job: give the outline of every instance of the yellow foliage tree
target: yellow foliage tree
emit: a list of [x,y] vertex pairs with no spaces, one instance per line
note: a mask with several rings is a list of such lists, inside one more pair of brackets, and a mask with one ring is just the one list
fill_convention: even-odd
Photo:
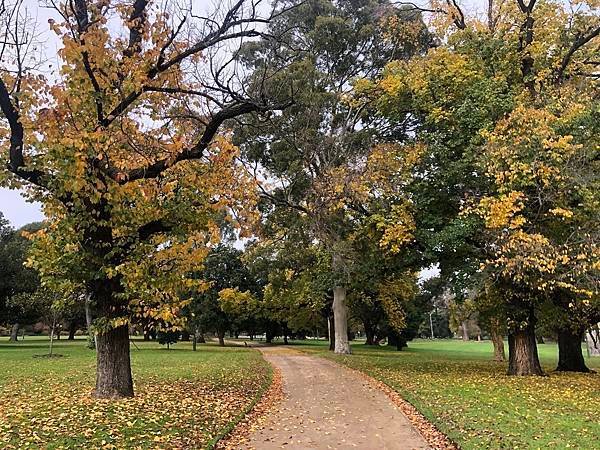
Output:
[[80,286],[90,293],[96,317],[95,326],[98,333],[96,396],[110,398],[134,395],[129,358],[128,325],[138,318],[175,324],[187,298],[180,293],[203,287],[187,274],[200,268],[209,248],[220,239],[219,223],[227,221],[237,224],[244,234],[254,219],[254,182],[236,162],[237,150],[226,133],[216,134],[226,121],[251,112],[259,113],[276,108],[257,88],[256,96],[249,96],[233,80],[229,62],[219,66],[214,54],[229,55],[227,44],[261,35],[256,26],[269,21],[271,16],[260,16],[252,2],[238,1],[211,19],[193,21],[198,15],[167,1],[162,7],[147,0],[125,1],[100,1],[74,0],[55,5],[56,21],[50,19],[50,27],[62,44],[56,55],[59,65],[56,72],[46,76],[30,64],[36,45],[32,20],[20,2],[2,2],[3,58],[0,81],[0,105],[3,115],[0,139],[5,148],[0,157],[6,169],[0,174],[1,185],[26,189],[30,199],[42,202],[48,220],[46,228],[35,235],[31,264],[40,272],[44,284]]

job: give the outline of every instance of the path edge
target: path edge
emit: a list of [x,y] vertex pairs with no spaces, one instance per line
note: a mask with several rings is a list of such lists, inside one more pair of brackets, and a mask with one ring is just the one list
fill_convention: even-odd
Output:
[[259,394],[248,406],[248,407],[229,424],[221,434],[214,439],[207,448],[211,450],[226,450],[239,449],[253,431],[259,429],[275,406],[281,402],[284,397],[281,370],[268,361],[261,352],[261,355],[271,367],[271,377]]
[[432,450],[460,450],[460,446],[453,441],[434,424],[428,419],[412,404],[401,396],[393,387],[361,370],[339,363],[333,359],[325,358],[355,373],[364,379],[373,387],[383,392],[402,413],[427,443]]

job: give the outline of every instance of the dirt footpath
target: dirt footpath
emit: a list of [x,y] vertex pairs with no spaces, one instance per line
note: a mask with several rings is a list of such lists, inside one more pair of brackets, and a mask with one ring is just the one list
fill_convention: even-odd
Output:
[[261,450],[276,449],[361,449],[368,450],[391,449],[428,449],[425,441],[408,420],[383,392],[373,387],[357,374],[344,367],[322,358],[310,356],[288,348],[261,347],[264,357],[281,370],[285,397],[283,401],[267,420],[263,428],[251,434],[244,448]]

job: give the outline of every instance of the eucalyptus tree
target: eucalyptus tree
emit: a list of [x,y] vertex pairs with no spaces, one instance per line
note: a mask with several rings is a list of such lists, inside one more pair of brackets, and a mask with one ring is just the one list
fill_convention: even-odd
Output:
[[[346,294],[352,264],[349,238],[353,231],[356,218],[370,213],[358,205],[348,204],[338,208],[331,203],[331,192],[343,192],[345,182],[339,175],[364,162],[373,144],[393,137],[398,140],[405,139],[406,125],[380,119],[369,112],[368,102],[356,101],[352,94],[354,84],[360,79],[378,77],[387,62],[420,52],[430,44],[429,35],[418,12],[397,7],[385,0],[307,0],[298,7],[278,16],[269,26],[269,32],[287,37],[275,42],[267,36],[259,41],[249,43],[243,48],[242,59],[256,74],[254,80],[261,85],[292,85],[294,104],[283,112],[271,115],[265,120],[256,116],[240,124],[237,139],[249,168],[261,182],[262,197],[269,202],[263,212],[287,224],[300,223],[309,228],[313,242],[321,246],[331,259],[333,304],[335,323],[335,353],[349,353]],[[266,67],[276,67],[282,63],[288,68],[270,77],[265,77]]]

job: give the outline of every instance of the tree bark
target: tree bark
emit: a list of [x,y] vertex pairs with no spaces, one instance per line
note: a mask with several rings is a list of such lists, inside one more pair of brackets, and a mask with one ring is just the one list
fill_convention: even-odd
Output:
[[582,372],[587,373],[590,371],[585,363],[582,350],[583,331],[575,332],[568,328],[558,330],[558,343],[559,359],[556,371],[561,371]]
[[350,354],[351,352],[348,337],[348,311],[346,301],[346,288],[338,286],[333,289],[334,297],[333,305],[334,321],[335,348],[334,352],[337,354]]
[[11,329],[11,334],[9,340],[11,342],[17,342],[18,340],[18,333],[20,328],[20,324],[18,323],[14,323]]
[[468,325],[468,321],[464,320],[461,325],[462,333],[462,340],[465,341],[469,341]]
[[329,341],[329,350],[334,352],[335,348],[335,323],[333,313],[332,314],[328,316],[328,325],[329,331],[328,329]]
[[493,361],[504,362],[506,359],[504,344],[503,337],[495,328],[492,328],[491,333],[491,339],[493,344],[494,350],[494,356]]
[[107,398],[112,399],[128,397],[133,397],[134,393],[130,362],[130,346],[128,330],[128,326],[124,325],[109,330],[97,335],[97,367],[96,388],[93,396],[100,398]]
[[53,356],[53,345],[56,327],[56,319],[54,316],[50,333],[49,358]]
[[529,323],[524,329],[517,330],[509,333],[508,337],[509,351],[509,362],[508,375],[526,376],[527,375],[543,375],[538,355],[533,318],[531,312]]
[[225,331],[218,331],[218,339],[220,347],[225,345],[224,339],[225,335]]

